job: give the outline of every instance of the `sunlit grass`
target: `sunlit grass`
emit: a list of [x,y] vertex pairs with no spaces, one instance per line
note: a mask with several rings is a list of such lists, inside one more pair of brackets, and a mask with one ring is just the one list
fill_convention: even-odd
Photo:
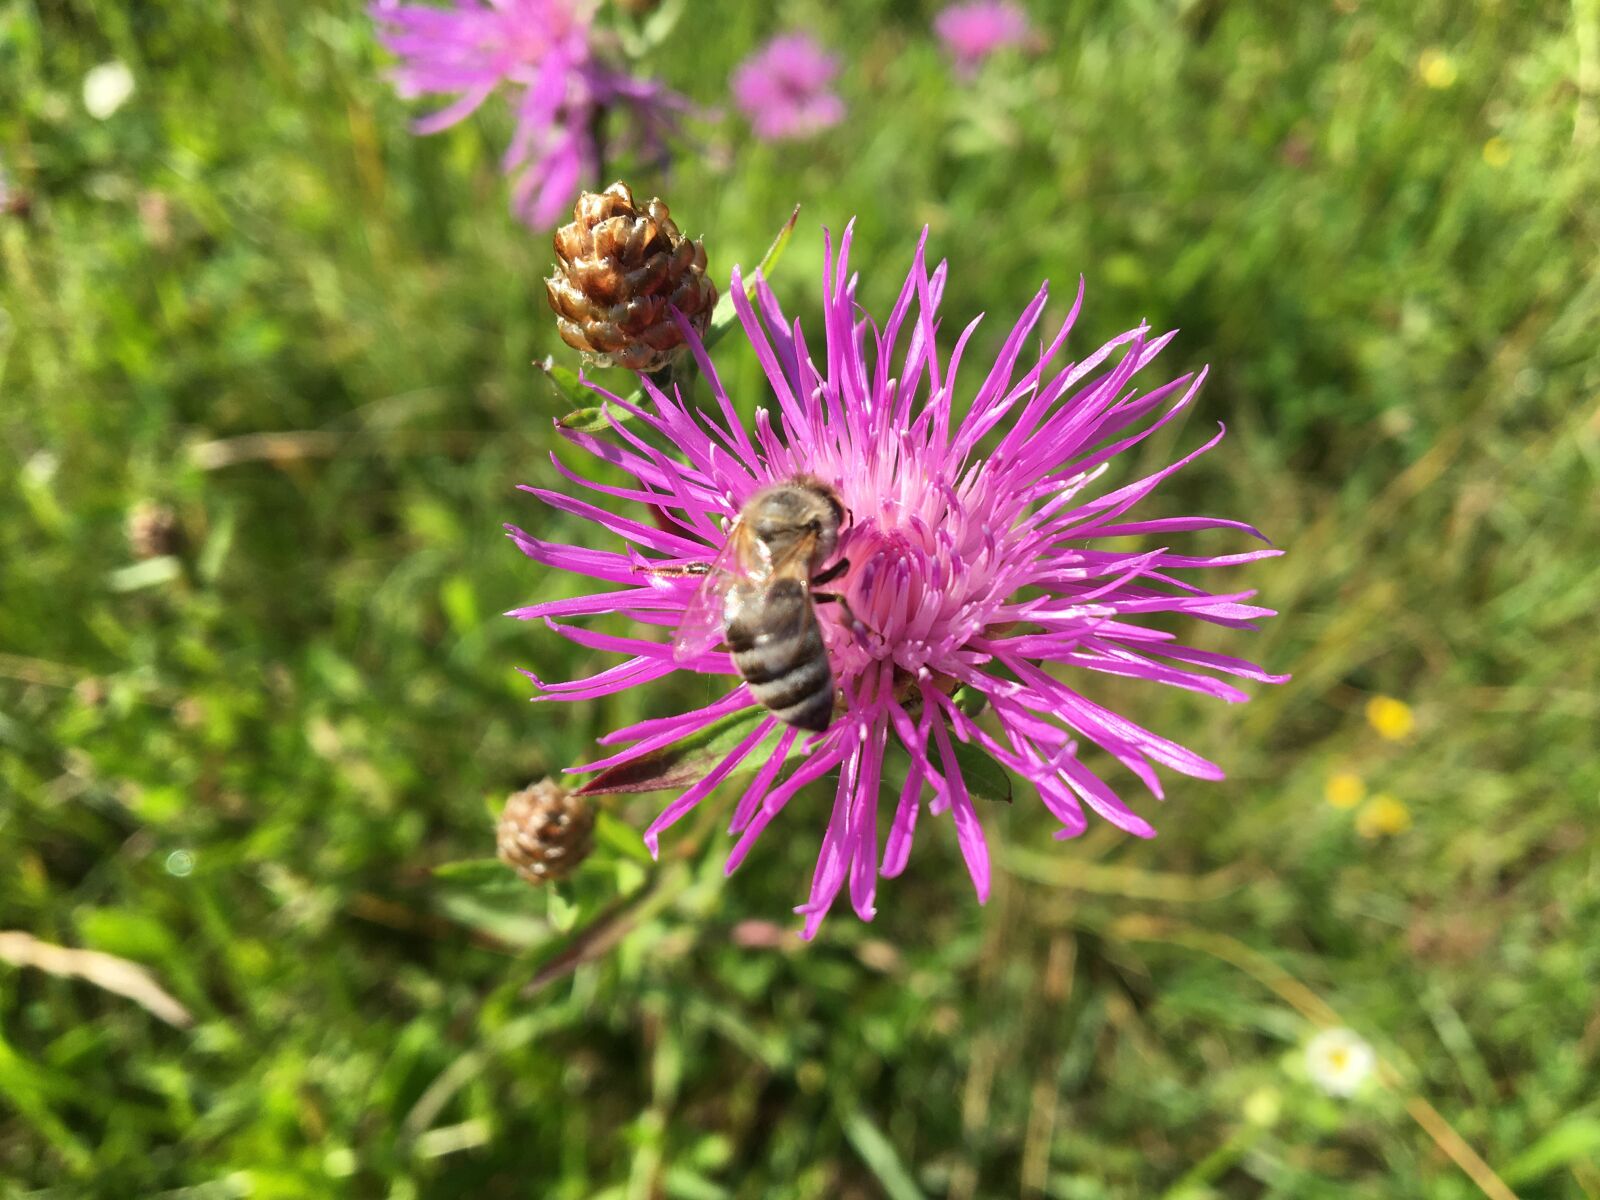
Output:
[[[664,689],[561,710],[530,706],[518,665],[564,679],[602,659],[495,614],[569,588],[517,555],[499,526],[551,519],[513,485],[560,486],[546,456],[562,403],[531,362],[560,348],[542,302],[549,245],[510,219],[492,117],[413,139],[358,6],[69,3],[0,10],[0,163],[32,205],[0,217],[0,929],[26,932],[0,973],[0,1194],[54,1196],[1051,1197],[1337,1197],[1600,1196],[1596,982],[1600,543],[1595,12],[1592,5],[1323,4],[1296,20],[1248,4],[1033,5],[1049,45],[955,89],[915,3],[802,4],[784,12],[845,54],[850,121],[803,150],[750,146],[737,124],[710,121],[660,190],[720,274],[754,261],[797,201],[802,223],[776,284],[809,317],[821,255],[817,227],[858,219],[854,256],[869,307],[889,301],[923,222],[951,265],[950,328],[988,311],[968,361],[992,346],[1044,276],[1063,307],[1086,276],[1084,348],[1140,319],[1180,329],[1175,366],[1214,365],[1199,409],[1148,451],[1153,462],[1227,421],[1230,436],[1158,503],[1256,521],[1289,555],[1236,572],[1283,616],[1206,642],[1295,676],[1238,708],[1108,680],[1095,693],[1228,767],[1224,784],[1171,780],[1152,843],[1103,829],[1057,844],[1030,797],[982,814],[1002,865],[989,906],[975,906],[950,831],[929,820],[907,876],[884,885],[873,927],[839,913],[809,949],[787,936],[821,836],[826,800],[797,801],[736,876],[723,880],[725,807],[670,835],[658,868],[607,848],[557,903],[517,890],[491,900],[430,875],[437,864],[493,853],[492,807],[535,777],[588,757],[594,734],[700,696]],[[727,71],[772,25],[764,6],[696,1],[653,65],[702,104],[721,105]],[[1305,1049],[1320,1026],[1353,1028],[1384,1066],[1350,1098],[1327,1095],[1306,1072]],[[116,955],[194,1020],[187,1029],[82,973],[41,967],[37,944]],[[175,553],[136,559],[124,527],[142,502],[169,504],[185,536]],[[83,109],[85,72],[114,59],[132,68],[137,90],[103,121]],[[757,364],[726,343],[718,365],[747,408],[759,399]],[[660,797],[614,804],[620,827],[643,828]]]

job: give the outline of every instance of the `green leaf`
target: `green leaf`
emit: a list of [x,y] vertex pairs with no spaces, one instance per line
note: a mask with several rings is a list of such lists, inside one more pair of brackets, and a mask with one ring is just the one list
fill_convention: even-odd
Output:
[[575,927],[583,908],[558,885],[551,885],[546,888],[548,918],[553,928],[562,933],[568,933]]
[[[781,227],[759,263],[756,272],[748,276],[745,291],[747,299],[753,301],[756,293],[756,281],[758,277],[768,278],[787,247],[796,226],[800,212],[800,206],[796,205],[786,223]],[[737,323],[731,292],[722,296],[713,313],[711,322],[703,342],[708,351]]]
[[686,0],[667,0],[652,13],[646,17],[642,25],[641,37],[646,49],[653,49],[661,45],[671,33],[686,8]]
[[433,876],[453,889],[483,897],[500,897],[525,894],[531,890],[531,886],[523,880],[509,867],[497,858],[477,858],[443,864],[433,869]]
[[986,751],[974,743],[952,741],[952,748],[969,793],[974,798],[1009,804],[1013,799],[1013,785],[1007,770]]
[[602,771],[575,793],[582,796],[642,792],[689,786],[702,778],[767,717],[765,709],[753,707],[723,718],[692,735],[629,762]]
[[988,698],[984,692],[963,685],[954,692],[952,699],[959,709],[969,717],[975,717],[981,714],[988,706]]
[[433,869],[432,874],[439,879],[452,882],[477,883],[493,878],[503,878],[512,873],[508,867],[497,858],[476,858],[441,864]]
[[84,1174],[94,1167],[95,1158],[56,1113],[61,1105],[57,1098],[65,1089],[62,1080],[44,1067],[31,1062],[13,1049],[0,1035],[0,1097],[36,1131],[45,1138],[75,1173]]
[[678,22],[687,5],[687,0],[666,0],[658,8],[635,21],[620,20],[616,30],[626,54],[631,58],[640,58],[659,47],[668,37]]
[[236,538],[238,519],[237,507],[230,505],[225,510],[210,532],[198,556],[197,572],[201,579],[208,583],[216,583]]
[[1568,1164],[1600,1157],[1600,1118],[1579,1112],[1570,1116],[1510,1161],[1501,1173],[1507,1184],[1516,1187],[1531,1183]]
[[669,1200],[731,1200],[733,1193],[686,1165],[678,1164],[667,1169],[662,1183]]
[[76,921],[84,946],[95,950],[148,963],[179,957],[179,943],[167,927],[151,914],[128,908],[90,908],[79,910]]
[[604,810],[596,812],[595,839],[597,848],[609,849],[625,859],[630,859],[645,865],[654,865],[638,831]]
[[452,575],[440,585],[440,604],[454,632],[459,635],[465,635],[482,623],[482,610],[470,577],[463,575]]
[[861,1108],[851,1108],[841,1112],[841,1123],[844,1134],[869,1169],[876,1177],[891,1200],[924,1200],[924,1194],[914,1181],[890,1141]]
[[621,895],[630,895],[644,885],[649,877],[649,872],[639,863],[631,859],[619,859],[614,863],[613,874],[616,892]]
[[174,556],[160,556],[112,571],[107,578],[110,589],[115,592],[125,593],[175,582],[182,578],[182,563]]

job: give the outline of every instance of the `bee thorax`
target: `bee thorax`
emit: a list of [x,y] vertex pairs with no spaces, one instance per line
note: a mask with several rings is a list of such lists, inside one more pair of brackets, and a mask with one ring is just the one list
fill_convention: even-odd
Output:
[[831,487],[806,477],[767,488],[752,497],[741,513],[741,520],[747,523],[750,536],[759,544],[769,572],[777,565],[799,559],[807,574],[819,568],[832,554],[837,545],[843,510]]

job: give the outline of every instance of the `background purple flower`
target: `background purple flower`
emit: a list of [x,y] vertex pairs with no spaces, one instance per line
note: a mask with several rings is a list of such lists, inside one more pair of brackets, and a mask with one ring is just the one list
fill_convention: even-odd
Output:
[[731,84],[735,102],[750,122],[757,136],[767,141],[807,137],[839,123],[845,115],[845,104],[829,87],[839,71],[838,57],[827,53],[811,34],[797,32],[776,36],[742,62],[733,73]]
[[939,13],[934,22],[935,30],[954,60],[958,73],[969,76],[997,49],[1024,44],[1029,37],[1030,27],[1026,14],[1019,6],[1006,0],[971,0],[971,2],[953,4]]
[[594,4],[571,0],[456,0],[444,8],[382,0],[370,10],[379,27],[382,44],[402,60],[392,74],[401,96],[448,95],[456,99],[416,125],[417,133],[434,133],[465,119],[503,85],[511,89],[516,125],[501,165],[513,178],[513,208],[533,227],[551,226],[568,213],[581,184],[599,182],[601,148],[595,140],[596,114],[622,110],[632,118],[624,137],[633,148],[657,158],[665,154],[665,142],[687,102],[664,86],[609,66],[596,56],[590,33]]
[[[538,562],[606,582],[607,591],[520,608],[584,647],[624,654],[624,661],[586,680],[538,684],[546,699],[582,700],[637,687],[681,669],[666,638],[606,635],[555,622],[572,616],[620,612],[644,630],[677,626],[699,581],[654,574],[652,568],[708,562],[725,541],[728,523],[755,490],[806,472],[836,487],[850,515],[839,552],[850,561],[841,589],[867,632],[843,629],[832,607],[819,608],[844,708],[827,732],[809,737],[766,714],[718,767],[668,805],[644,835],[653,852],[660,834],[741,766],[759,769],[733,812],[731,870],[799,788],[837,769],[839,782],[804,915],[809,937],[846,883],[858,915],[873,916],[877,879],[903,870],[926,788],[930,813],[950,812],[978,896],[987,897],[990,873],[984,837],[954,744],[973,742],[1032,784],[1067,838],[1086,829],[1085,807],[1137,837],[1153,828],[1079,758],[1080,743],[1097,744],[1160,798],[1157,765],[1209,780],[1223,777],[1217,765],[1091,700],[1081,686],[1095,673],[1144,679],[1238,702],[1247,695],[1216,675],[1278,681],[1250,663],[1190,646],[1143,622],[1160,613],[1241,629],[1270,614],[1243,592],[1212,594],[1187,578],[1192,572],[1277,555],[1272,548],[1221,556],[1186,556],[1167,549],[1167,535],[1216,527],[1261,534],[1238,521],[1202,516],[1141,518],[1132,511],[1164,480],[1216,444],[1222,432],[1171,465],[1116,488],[1100,488],[1110,462],[1185,411],[1204,377],[1188,375],[1140,394],[1130,384],[1174,335],[1150,338],[1144,325],[1109,342],[1081,362],[1055,366],[1083,296],[1031,365],[1019,367],[1047,303],[1042,286],[982,376],[966,419],[955,422],[956,377],[977,320],[965,328],[947,359],[937,351],[937,311],[947,269],[927,271],[921,245],[894,309],[879,323],[858,310],[847,231],[836,258],[829,244],[824,271],[824,342],[818,357],[759,278],[753,308],[737,270],[728,293],[777,399],[777,412],[757,411],[753,436],[745,430],[697,339],[685,329],[719,412],[697,410],[645,381],[652,405],[642,410],[596,387],[608,404],[636,419],[617,428],[620,446],[569,430],[570,441],[636,477],[629,490],[592,484],[553,458],[558,472],[578,486],[653,506],[666,520],[632,520],[561,492],[527,488],[552,507],[586,518],[628,544],[624,551],[548,543],[508,526],[520,549]],[[581,770],[623,765],[754,704],[725,651],[707,651],[685,665],[696,672],[733,677],[734,686],[712,705],[678,716],[649,720],[601,739],[634,744]],[[911,761],[879,852],[880,791],[889,741],[903,745]],[[959,687],[986,700],[999,731],[977,724],[953,695]],[[646,429],[683,456],[675,458],[642,435]],[[1156,541],[1154,548],[1126,548],[1127,538]]]

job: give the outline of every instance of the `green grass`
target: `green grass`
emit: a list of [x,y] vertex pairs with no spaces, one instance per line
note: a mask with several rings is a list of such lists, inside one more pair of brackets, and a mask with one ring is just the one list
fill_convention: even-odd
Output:
[[[1600,1196],[1599,649],[1600,359],[1600,6],[1572,3],[1034,3],[1049,48],[954,90],[913,0],[784,6],[846,53],[851,121],[809,148],[753,147],[735,122],[706,122],[668,180],[633,175],[706,240],[716,273],[753,261],[796,201],[802,227],[777,276],[784,297],[814,315],[821,226],[858,218],[855,258],[869,307],[893,297],[922,224],[951,265],[949,321],[990,313],[968,360],[992,348],[1041,277],[1089,285],[1080,347],[1145,319],[1181,330],[1169,367],[1214,364],[1199,412],[1148,450],[1146,466],[1226,420],[1231,436],[1153,506],[1257,520],[1290,555],[1237,573],[1283,613],[1260,633],[1208,641],[1296,676],[1238,709],[1100,680],[1095,693],[1228,766],[1226,783],[1171,782],[1153,843],[1096,831],[1061,845],[1029,796],[983,814],[1001,869],[988,907],[974,904],[947,822],[927,822],[907,876],[883,886],[875,925],[837,912],[811,947],[738,945],[742,921],[793,922],[825,819],[825,797],[801,797],[733,880],[722,879],[724,795],[668,837],[660,867],[636,863],[621,836],[562,899],[435,878],[433,866],[492,852],[491,807],[529,779],[585,757],[597,733],[705,693],[685,685],[555,711],[530,707],[517,664],[558,679],[593,668],[592,655],[494,614],[565,589],[506,545],[499,524],[542,519],[516,482],[552,485],[550,420],[562,404],[530,362],[560,348],[541,294],[548,244],[511,221],[495,160],[507,129],[491,114],[430,140],[412,138],[359,5],[15,0],[0,5],[0,160],[33,209],[0,219],[0,928],[141,963],[195,1018],[179,1030],[117,993],[32,966],[0,965],[0,1197],[990,1197],[1478,1197],[1432,1111],[1526,1200]],[[698,0],[649,64],[707,107],[723,104],[728,68],[771,29],[765,6]],[[1326,1098],[1305,1077],[1303,1044],[1333,1014],[1374,1043],[1390,1070],[1353,1100]],[[173,505],[189,541],[176,565],[137,568],[123,532],[127,510],[145,498]],[[1322,792],[1340,770],[1405,803],[1410,829],[1369,839]],[[139,91],[110,121],[90,120],[77,95],[85,70],[111,57],[133,67]],[[1411,704],[1416,732],[1388,742],[1362,716],[1375,694]],[[717,359],[742,396],[758,394],[756,363],[729,340]],[[643,827],[659,796],[615,804],[616,830]],[[277,457],[251,457],[258,433],[294,435]]]

